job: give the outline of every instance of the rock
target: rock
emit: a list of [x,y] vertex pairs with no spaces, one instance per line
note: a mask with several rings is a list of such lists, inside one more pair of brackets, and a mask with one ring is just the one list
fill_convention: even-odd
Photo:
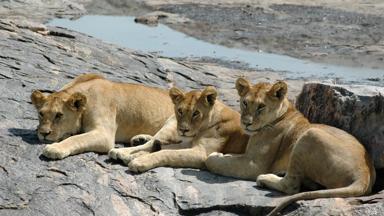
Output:
[[82,15],[86,12],[83,4],[89,2],[89,0],[82,0],[78,1],[70,0],[56,0],[48,2],[44,0],[11,0],[7,1],[2,1],[0,4],[0,18],[15,19],[21,20],[25,20],[25,19],[43,22],[53,17],[77,17]]
[[144,24],[149,25],[157,26],[156,25],[158,24],[159,20],[159,19],[163,19],[168,17],[169,16],[165,13],[159,12],[161,13],[152,12],[151,13],[136,17],[134,20],[135,22]]
[[311,122],[328,124],[342,129],[352,134],[361,142],[362,142],[368,151],[373,157],[376,168],[384,168],[384,87],[357,85],[337,85],[317,83],[309,83],[304,85],[303,89],[297,99],[296,106]]
[[[46,160],[41,154],[44,145],[38,141],[35,131],[38,122],[36,113],[29,99],[30,94],[33,89],[57,90],[76,76],[85,72],[96,72],[104,75],[109,79],[124,82],[139,83],[166,88],[171,84],[190,90],[213,84],[220,90],[220,99],[238,110],[238,98],[233,81],[240,76],[245,76],[254,82],[267,81],[271,82],[283,78],[276,72],[233,69],[210,63],[203,63],[169,59],[120,47],[73,31],[41,25],[41,22],[53,17],[68,14],[76,15],[81,12],[73,1],[52,1],[48,4],[41,0],[1,2],[0,11],[7,11],[3,14],[19,14],[22,19],[16,19],[12,16],[0,16],[0,194],[0,215],[164,215],[262,215],[279,203],[278,193],[256,188],[254,181],[246,181],[214,175],[202,170],[186,169],[158,168],[139,175],[130,173],[125,166],[109,160],[107,156],[89,153],[69,157],[59,161]],[[357,199],[338,199],[346,205],[334,205],[335,199],[327,199],[301,202],[285,211],[291,215],[300,215],[320,208],[326,212],[348,210],[365,213],[384,212],[382,193]],[[299,80],[288,80],[292,99],[301,87],[303,82]],[[28,8],[26,2],[35,3]]]
[[373,196],[368,196],[362,199],[357,198],[347,199],[338,198],[324,199],[318,199],[311,201],[301,201],[296,205],[297,209],[290,212],[288,208],[285,212],[287,216],[306,216],[329,215],[360,215],[379,216],[383,214],[384,209],[384,205],[383,198],[384,200],[384,195],[382,192],[378,194]]
[[192,22],[189,19],[177,14],[174,14],[161,11],[154,11],[141,16],[136,17],[134,21],[138,23],[140,23],[152,26],[157,26],[160,20],[164,20],[164,23],[170,24],[177,23],[183,23]]
[[186,169],[159,168],[139,175],[134,175],[128,171],[126,166],[110,161],[107,156],[90,153],[74,156],[58,161],[48,161],[41,155],[44,145],[38,141],[35,130],[38,123],[37,114],[29,99],[32,89],[57,90],[79,74],[90,71],[100,73],[112,80],[144,84],[166,88],[171,82],[186,89],[194,89],[209,85],[213,85],[220,89],[222,99],[234,107],[238,107],[237,96],[233,81],[242,74],[250,77],[254,82],[281,79],[277,73],[262,71],[258,73],[225,68],[214,64],[172,60],[122,48],[76,32],[47,26],[48,34],[40,34],[35,32],[39,24],[14,20],[0,19],[0,48],[0,73],[0,141],[1,145],[0,158],[0,215],[154,215],[203,214],[207,215],[224,214],[248,214],[265,211],[272,208],[277,200],[266,195],[275,193],[255,188],[255,182],[216,176],[205,171]]

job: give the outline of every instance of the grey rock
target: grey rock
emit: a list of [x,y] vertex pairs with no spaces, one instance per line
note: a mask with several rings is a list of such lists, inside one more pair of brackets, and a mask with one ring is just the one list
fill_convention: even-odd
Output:
[[364,215],[375,216],[379,216],[383,214],[384,210],[384,204],[383,200],[384,196],[383,192],[374,195],[361,198],[351,198],[345,199],[339,198],[323,199],[319,199],[312,201],[301,201],[296,204],[297,209],[289,212],[289,208],[285,212],[287,216],[306,216],[329,215],[350,215],[357,216]]
[[[213,64],[168,59],[116,46],[82,34],[64,29],[44,26],[40,22],[56,15],[81,14],[81,7],[71,7],[72,1],[54,1],[46,6],[45,1],[36,0],[34,6],[26,7],[28,1],[9,1],[1,3],[1,10],[15,11],[14,15],[21,14],[19,18],[7,16],[0,16],[0,199],[0,215],[158,215],[262,215],[274,207],[279,201],[278,193],[256,188],[254,182],[218,176],[204,171],[189,169],[157,168],[142,174],[131,174],[124,165],[109,160],[107,156],[89,153],[69,157],[59,161],[50,161],[40,155],[44,145],[38,141],[35,131],[38,122],[37,116],[29,99],[32,89],[41,89],[56,90],[79,74],[90,71],[100,73],[112,80],[135,83],[140,83],[166,88],[172,81],[175,85],[188,89],[200,88],[206,85],[213,85],[220,89],[222,100],[234,108],[238,107],[238,97],[234,88],[234,80],[243,74],[254,82],[263,81],[274,81],[282,78],[279,74],[269,71],[253,71],[230,69]],[[370,213],[384,211],[382,195],[377,193],[374,198],[366,197],[355,199],[339,199],[349,203],[348,208],[356,212]],[[345,205],[335,206],[333,198],[322,200],[299,202],[299,206],[292,206],[286,213],[292,215],[312,213],[321,205],[322,210],[329,211],[346,209]],[[302,81],[289,80],[291,99],[301,89]],[[31,17],[27,23],[23,17]]]
[[140,23],[145,24],[150,26],[154,26],[158,25],[159,21],[163,19],[163,23],[169,24],[178,23],[185,23],[190,22],[192,21],[188,19],[177,14],[168,13],[160,11],[155,11],[150,13],[149,13],[139,16],[136,17],[134,21],[138,23]]
[[73,1],[61,0],[56,0],[48,2],[44,0],[10,0],[6,1],[2,1],[0,4],[0,18],[17,19],[23,19],[27,18],[31,20],[43,22],[53,17],[72,17],[70,18],[78,17],[85,14],[84,4],[88,2],[88,0]]
[[298,97],[296,105],[299,110],[312,122],[328,124],[342,129],[354,135],[366,148],[374,160],[375,168],[384,168],[384,88],[382,87],[359,85],[334,85],[318,83],[309,83],[304,85],[303,89]]
[[[37,115],[29,99],[32,89],[56,90],[79,74],[89,71],[100,73],[112,80],[144,84],[166,88],[172,82],[181,87],[188,89],[201,88],[206,85],[214,85],[223,91],[222,98],[237,107],[236,97],[233,82],[238,75],[249,72],[227,69],[216,65],[202,64],[184,61],[177,61],[119,47],[85,35],[63,29],[44,26],[38,23],[4,19],[0,19],[0,66],[0,141],[1,145],[0,158],[0,215],[182,215],[204,214],[209,215],[224,215],[260,213],[273,207],[275,199],[265,196],[274,192],[256,189],[254,181],[245,181],[217,176],[204,171],[184,169],[159,168],[140,175],[132,175],[124,165],[108,160],[108,156],[89,153],[70,157],[60,161],[50,161],[40,155],[44,145],[38,141],[35,131],[38,122]],[[261,72],[248,74],[254,82],[264,80],[267,74],[273,79],[279,79],[278,74]]]

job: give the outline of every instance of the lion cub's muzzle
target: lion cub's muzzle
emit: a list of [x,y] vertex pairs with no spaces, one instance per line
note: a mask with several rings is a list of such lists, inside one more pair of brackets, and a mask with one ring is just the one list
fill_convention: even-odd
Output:
[[60,140],[60,138],[56,137],[54,132],[51,128],[47,128],[41,127],[37,129],[37,133],[38,137],[41,142],[49,144],[50,143],[56,142]]
[[193,135],[191,133],[192,130],[191,129],[189,126],[182,126],[178,127],[178,134],[183,137],[192,137]]
[[54,140],[50,139],[43,135],[39,133],[38,134],[39,141],[40,141],[45,144],[49,144],[54,142],[58,140]]
[[195,136],[190,133],[187,133],[190,131],[179,131],[179,135],[182,137],[192,137]]
[[241,124],[244,130],[248,130],[249,128],[253,123],[253,117],[250,115],[244,115],[242,116],[241,117]]
[[48,127],[44,127],[43,125],[43,127],[39,127],[37,130],[39,140],[42,141],[47,141],[45,140],[50,141],[46,139],[48,138],[47,137],[52,134],[52,130]]

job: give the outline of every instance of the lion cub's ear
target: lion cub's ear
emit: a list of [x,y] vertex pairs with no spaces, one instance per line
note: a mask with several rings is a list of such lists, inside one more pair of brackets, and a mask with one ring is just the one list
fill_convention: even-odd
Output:
[[171,98],[174,104],[177,104],[184,99],[184,95],[183,91],[175,87],[172,87],[169,91],[169,95]]
[[45,103],[47,96],[46,96],[41,92],[38,90],[34,90],[31,95],[31,100],[33,105],[38,109]]
[[287,84],[283,81],[279,81],[275,83],[267,93],[269,97],[280,100],[284,99],[287,93]]
[[205,105],[209,106],[213,106],[217,97],[217,93],[216,89],[212,86],[209,86],[205,88],[201,94],[200,98],[202,98],[205,104]]
[[77,93],[73,93],[69,98],[66,103],[69,107],[71,110],[76,111],[81,111],[85,110],[85,106],[87,102],[87,100],[86,96],[81,93],[75,92]]
[[238,78],[236,82],[236,88],[238,92],[239,96],[245,96],[243,95],[247,94],[251,87],[251,85],[248,80],[247,80],[243,78]]

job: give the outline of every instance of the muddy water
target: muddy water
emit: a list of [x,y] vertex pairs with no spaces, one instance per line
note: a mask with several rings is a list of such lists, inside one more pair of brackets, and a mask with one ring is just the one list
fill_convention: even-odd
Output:
[[[155,52],[162,56],[183,58],[186,57],[206,57],[232,61],[238,61],[246,63],[249,67],[257,69],[268,69],[282,72],[286,78],[295,79],[336,79],[340,82],[357,83],[369,83],[375,85],[384,85],[384,70],[363,68],[358,68],[316,63],[287,56],[260,52],[256,52],[222,46],[195,39],[161,24],[155,27],[150,27],[145,25],[134,23],[134,17],[124,16],[125,17],[114,16],[84,16],[76,20],[60,19],[55,19],[48,23],[48,25],[62,27],[85,33],[94,37],[129,48],[139,50],[146,52]],[[374,82],[367,81],[370,79],[379,80]]]

